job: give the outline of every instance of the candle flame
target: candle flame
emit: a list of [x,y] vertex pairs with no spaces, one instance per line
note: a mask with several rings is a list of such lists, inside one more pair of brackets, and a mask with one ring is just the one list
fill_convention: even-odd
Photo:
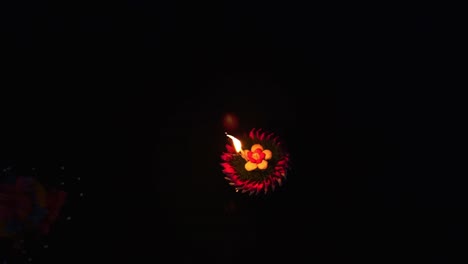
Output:
[[241,140],[239,140],[231,135],[230,135],[226,133],[226,136],[232,139],[233,143],[235,149],[238,153],[242,151],[242,145],[240,141]]

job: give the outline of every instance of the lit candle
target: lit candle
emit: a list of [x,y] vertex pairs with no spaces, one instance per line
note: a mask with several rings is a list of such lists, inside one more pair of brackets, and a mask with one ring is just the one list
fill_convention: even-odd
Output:
[[232,139],[234,147],[237,153],[238,152],[241,156],[241,157],[247,160],[245,156],[243,149],[242,151],[242,146],[241,141],[231,135],[227,134],[227,132],[225,132],[226,136]]

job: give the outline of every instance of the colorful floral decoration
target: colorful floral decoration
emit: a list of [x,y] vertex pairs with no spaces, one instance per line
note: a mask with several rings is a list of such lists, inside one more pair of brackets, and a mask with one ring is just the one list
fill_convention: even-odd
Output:
[[[8,244],[10,241],[15,249],[25,251],[22,244],[25,240],[44,237],[49,235],[63,208],[67,202],[68,193],[62,190],[41,183],[37,178],[29,176],[18,176],[14,174],[6,173],[0,177],[0,242]],[[0,256],[0,261],[7,261],[1,258],[6,256]]]
[[226,144],[226,151],[221,154],[223,172],[226,176],[225,178],[234,189],[243,193],[255,194],[266,193],[275,190],[276,186],[281,186],[286,178],[290,164],[290,156],[286,151],[283,144],[277,136],[270,132],[259,129],[252,129],[247,135],[239,139],[242,143],[242,151],[237,152],[232,144]]
[[47,190],[35,178],[21,176],[16,178],[14,182],[0,184],[0,237],[10,237],[15,236],[24,232],[35,232],[44,235],[49,234],[51,226],[56,220],[61,209],[65,202],[66,196],[66,192],[58,190]]

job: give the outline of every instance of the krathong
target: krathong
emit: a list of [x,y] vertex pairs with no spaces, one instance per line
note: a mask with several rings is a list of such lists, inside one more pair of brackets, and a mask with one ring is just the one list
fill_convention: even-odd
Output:
[[290,165],[290,155],[285,149],[283,144],[278,136],[271,132],[253,128],[248,134],[239,139],[226,133],[226,136],[232,140],[232,144],[226,144],[226,151],[221,154],[223,172],[227,181],[235,188],[236,192],[241,191],[242,193],[257,194],[266,194],[270,191],[274,191],[277,186],[281,186],[284,182],[287,176]]

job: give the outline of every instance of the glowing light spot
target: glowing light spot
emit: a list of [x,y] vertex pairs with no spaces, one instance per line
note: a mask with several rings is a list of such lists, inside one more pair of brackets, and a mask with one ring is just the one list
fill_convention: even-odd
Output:
[[239,121],[237,116],[232,113],[228,113],[224,116],[223,120],[223,124],[225,129],[228,130],[234,130],[238,128]]

